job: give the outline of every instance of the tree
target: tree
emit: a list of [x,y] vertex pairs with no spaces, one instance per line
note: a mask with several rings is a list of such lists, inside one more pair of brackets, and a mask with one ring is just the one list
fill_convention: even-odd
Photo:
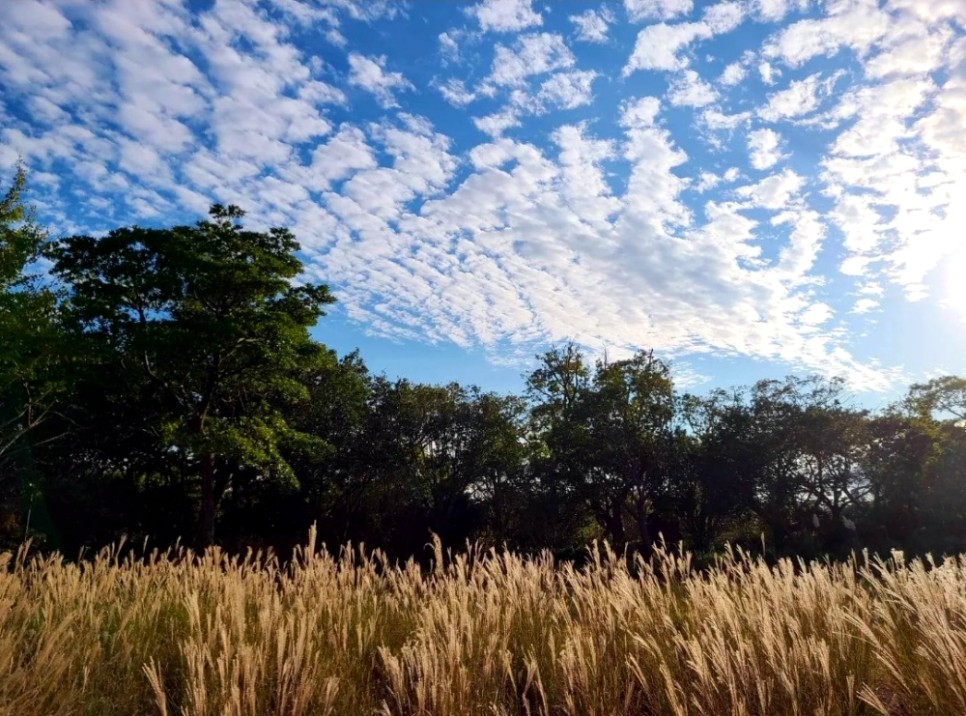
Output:
[[921,464],[922,482],[917,494],[921,515],[923,547],[940,552],[956,552],[966,549],[966,482],[962,479],[966,468],[966,378],[955,376],[942,376],[926,382],[912,385],[901,407],[907,419],[921,432],[930,437],[930,449]]
[[662,495],[669,476],[670,452],[673,441],[674,395],[669,366],[646,351],[639,352],[630,359],[612,362],[597,361],[592,377],[578,349],[570,345],[550,352],[542,356],[542,364],[529,377],[528,386],[535,418],[534,430],[544,453],[543,462],[548,471],[547,478],[565,486],[569,495],[586,506],[616,547],[627,544],[626,513],[630,513],[640,541],[646,549],[651,544],[649,518],[655,499]]
[[942,376],[931,380],[925,383],[918,383],[911,386],[905,402],[908,409],[915,414],[925,417],[956,422],[962,426],[966,426],[966,378],[955,376]]
[[793,537],[797,539],[796,548],[803,549],[809,544],[825,550],[842,548],[853,537],[856,519],[866,511],[871,501],[869,478],[865,466],[869,440],[866,413],[849,408],[843,401],[844,384],[841,380],[812,376],[805,378],[788,377],[783,381],[760,381],[751,390],[752,422],[750,432],[766,460],[761,466],[755,491],[754,510],[769,531],[772,544],[782,551],[788,548]]
[[920,550],[924,546],[921,540],[924,523],[924,509],[930,486],[926,479],[930,465],[934,463],[941,445],[941,440],[931,419],[924,420],[918,416],[903,413],[897,405],[888,411],[869,420],[867,426],[869,437],[868,449],[863,459],[863,468],[869,477],[871,502],[869,519],[864,535],[869,546],[881,550],[914,546]]
[[581,416],[582,402],[590,386],[591,372],[580,350],[572,342],[560,347],[555,347],[538,357],[538,367],[526,378],[526,395],[530,408],[526,436],[528,459],[528,491],[531,511],[541,513],[541,521],[553,526],[553,531],[541,530],[531,541],[548,538],[556,546],[578,547],[579,539],[569,540],[568,536],[578,534],[592,519],[583,493],[584,455],[589,446],[588,426]]
[[734,391],[716,390],[704,398],[685,394],[680,400],[679,413],[687,429],[677,436],[676,474],[672,487],[677,512],[693,549],[702,551],[710,549],[726,525],[747,525],[753,508],[755,493],[767,456],[764,445],[756,438],[753,413],[744,390],[739,389]]
[[372,383],[369,410],[355,452],[354,469],[340,485],[347,525],[351,524],[356,537],[376,538],[405,554],[418,552],[432,530],[448,544],[458,544],[472,536],[492,515],[491,500],[503,500],[523,457],[519,428],[519,401],[452,383],[444,386],[420,384],[376,378]]
[[[294,428],[315,438],[317,443],[309,450],[294,451],[288,459],[297,476],[308,521],[317,521],[321,540],[340,545],[357,536],[351,531],[365,492],[365,474],[359,467],[356,458],[368,438],[364,431],[371,401],[372,379],[358,352],[350,353],[340,359],[332,351],[316,364],[308,367],[301,379],[308,389],[308,399],[299,404],[289,417]],[[299,525],[296,539],[303,539],[302,529]]]
[[15,504],[24,488],[37,432],[51,414],[58,389],[52,370],[56,363],[57,335],[53,293],[30,271],[41,256],[47,235],[36,226],[31,211],[25,202],[26,172],[19,166],[10,188],[0,200],[0,342],[0,506],[6,506],[5,513]]
[[585,396],[585,410],[590,429],[591,462],[588,473],[587,493],[601,524],[605,526],[616,546],[622,547],[625,543],[624,510],[630,508],[638,539],[644,549],[649,549],[652,541],[649,519],[657,500],[665,494],[671,475],[675,398],[669,366],[648,351],[640,351],[629,359],[612,362],[598,361],[591,390]]
[[308,329],[324,314],[323,306],[333,301],[326,286],[293,284],[301,270],[297,241],[286,228],[273,228],[266,232],[247,231],[239,223],[244,214],[238,207],[214,205],[209,219],[190,226],[159,229],[132,227],[115,229],[102,239],[79,235],[59,240],[51,251],[54,274],[65,282],[69,294],[64,307],[77,344],[88,344],[94,369],[86,376],[119,401],[132,401],[140,418],[139,433],[148,433],[161,452],[173,457],[197,481],[195,543],[203,549],[214,541],[219,502],[236,480],[293,480],[293,473],[282,452],[286,445],[312,443],[312,437],[289,426],[285,406],[308,398],[307,389],[296,379],[306,366],[319,359],[324,349],[310,339]]

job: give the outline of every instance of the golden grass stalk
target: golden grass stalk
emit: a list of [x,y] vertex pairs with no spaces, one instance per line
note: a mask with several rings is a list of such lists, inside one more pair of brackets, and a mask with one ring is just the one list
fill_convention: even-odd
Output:
[[180,548],[133,558],[118,546],[76,563],[22,551],[0,555],[0,716],[142,716],[337,716],[350,715],[419,716],[503,715],[644,716],[922,716],[966,713],[966,565],[961,559],[906,561],[898,554],[885,561],[858,557],[844,564],[782,561],[773,567],[736,549],[723,554],[713,569],[698,572],[680,550],[662,547],[650,560],[630,559],[595,544],[586,568],[556,563],[547,553],[533,558],[472,548],[461,554],[445,553],[436,541],[433,570],[424,571],[412,562],[392,565],[381,553],[346,547],[335,555],[315,550],[314,534],[288,565],[262,552],[234,558],[214,548],[201,556]]

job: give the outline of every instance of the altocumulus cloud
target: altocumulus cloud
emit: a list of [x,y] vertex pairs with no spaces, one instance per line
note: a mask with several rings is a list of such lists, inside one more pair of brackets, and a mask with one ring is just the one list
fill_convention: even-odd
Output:
[[741,357],[847,376],[859,390],[884,390],[909,371],[853,338],[881,317],[889,295],[904,303],[936,300],[930,276],[959,249],[966,213],[966,3],[916,0],[757,0],[704,3],[687,0],[625,0],[623,6],[500,0],[466,4],[314,0],[95,2],[20,0],[5,5],[0,37],[0,170],[25,160],[44,216],[60,231],[100,231],[122,223],[190,219],[213,201],[241,203],[259,223],[291,225],[302,242],[309,275],[334,283],[348,318],[383,336],[484,349],[494,361],[512,361],[532,346],[567,339],[614,354],[652,346],[668,355]]

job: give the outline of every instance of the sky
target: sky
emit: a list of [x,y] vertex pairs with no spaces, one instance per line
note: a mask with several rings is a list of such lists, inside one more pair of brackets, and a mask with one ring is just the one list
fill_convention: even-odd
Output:
[[842,376],[858,400],[875,407],[901,394],[909,383],[966,370],[966,3],[962,0],[633,0],[598,2],[578,0],[458,0],[61,1],[4,0],[0,36],[0,175],[5,183],[20,159],[28,170],[32,201],[54,236],[195,222],[214,201],[242,206],[248,227],[289,226],[301,242],[306,280],[327,282],[339,301],[312,333],[342,354],[357,347],[373,371],[435,383],[456,380],[499,391],[520,391],[538,353],[572,340],[590,356],[620,359],[643,347],[670,361],[679,387],[696,392],[792,374]]

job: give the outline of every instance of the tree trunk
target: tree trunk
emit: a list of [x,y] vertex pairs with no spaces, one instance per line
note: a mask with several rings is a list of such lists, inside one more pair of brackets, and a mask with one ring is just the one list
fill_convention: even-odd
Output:
[[217,493],[216,482],[216,457],[213,452],[203,456],[201,466],[201,499],[196,526],[195,546],[200,552],[214,543],[215,535],[215,528],[219,497]]
[[640,496],[635,499],[636,516],[641,544],[641,552],[646,555],[650,553],[652,545],[648,521],[649,506],[649,499]]
[[607,530],[610,535],[613,549],[617,551],[622,551],[626,545],[626,536],[623,517],[623,506],[622,502],[615,500],[610,508],[610,512],[607,517]]

